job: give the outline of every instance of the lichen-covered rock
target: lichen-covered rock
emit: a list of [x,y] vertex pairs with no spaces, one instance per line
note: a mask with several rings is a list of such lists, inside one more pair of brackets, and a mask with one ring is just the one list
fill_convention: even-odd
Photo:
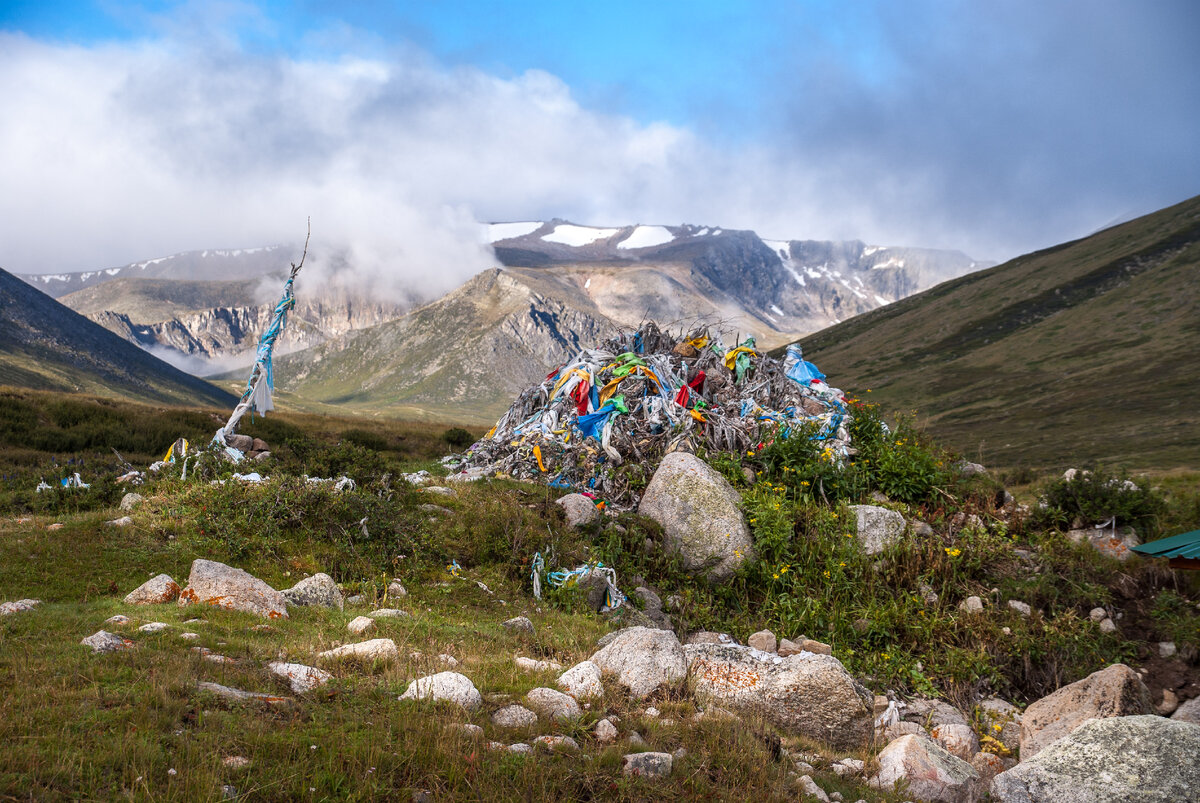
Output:
[[555,719],[567,721],[579,719],[582,715],[582,710],[574,698],[557,690],[546,688],[536,688],[527,693],[525,698],[526,704],[541,717],[548,719]]
[[973,730],[967,725],[959,724],[945,724],[934,726],[929,733],[938,743],[950,753],[963,760],[969,762],[980,749],[980,740]]
[[1039,800],[1060,803],[1107,803],[1111,801],[1168,802],[1200,800],[1200,726],[1155,716],[1137,715],[1088,720],[1070,733],[1048,745],[1034,756],[995,777],[991,785],[992,799],[998,803],[1034,803]]
[[872,555],[881,552],[902,537],[906,527],[904,516],[896,511],[872,505],[853,505],[849,507],[856,514],[856,535],[859,546],[865,554]]
[[201,681],[196,685],[200,691],[205,691],[234,702],[255,701],[277,704],[288,702],[288,698],[277,695],[255,692],[251,692],[211,682]]
[[143,605],[168,603],[177,599],[181,591],[179,585],[166,573],[157,575],[129,593],[124,599],[124,603],[130,605]]
[[588,497],[578,493],[571,493],[559,498],[556,502],[564,511],[568,527],[581,527],[596,521],[599,517],[595,502]]
[[615,741],[618,735],[618,730],[609,719],[602,719],[593,727],[593,734],[598,743],[607,744]]
[[20,600],[0,603],[0,615],[9,615],[30,610],[40,604],[40,600],[34,599],[24,599]]
[[379,638],[345,645],[317,654],[320,660],[331,661],[344,660],[370,663],[375,661],[389,662],[399,658],[399,652],[397,646],[391,638]]
[[1084,721],[1094,718],[1119,717],[1154,713],[1153,704],[1148,690],[1136,672],[1124,664],[1114,664],[1081,680],[1063,687],[1030,705],[1022,716],[1020,750],[1022,762],[1029,759],[1052,742],[1069,734]]
[[81,644],[90,647],[94,653],[105,653],[134,648],[135,642],[104,630],[100,631],[82,640]]
[[470,679],[460,673],[447,671],[414,680],[399,699],[446,701],[454,703],[468,709],[475,709],[482,705],[482,697]]
[[578,700],[603,696],[603,689],[601,678],[601,670],[596,664],[590,661],[583,661],[564,672],[557,680],[557,685],[568,694]]
[[213,561],[198,559],[192,563],[188,584],[179,597],[179,605],[204,604],[232,610],[237,610],[272,619],[287,618],[286,601],[283,594],[243,570]]
[[523,671],[528,672],[537,672],[560,671],[563,669],[562,665],[554,661],[546,660],[537,660],[522,656],[518,656],[513,659],[516,666]]
[[682,452],[672,452],[664,457],[642,496],[637,512],[660,523],[670,544],[679,551],[688,570],[697,573],[706,573],[711,581],[727,579],[741,563],[752,555],[752,538],[740,506],[741,498],[724,477],[694,455]]
[[650,778],[664,778],[671,775],[673,764],[673,754],[662,752],[642,752],[624,755],[622,759],[623,774],[627,776],[636,776]]
[[983,790],[979,774],[970,764],[952,755],[934,741],[913,735],[905,735],[889,743],[877,757],[879,770],[871,780],[871,786],[889,791],[897,782],[906,782],[905,796],[932,803],[973,803],[981,797]]
[[838,749],[863,748],[872,738],[874,697],[850,676],[839,661],[831,656],[807,654],[780,657],[746,647],[694,644],[684,647],[696,698],[732,708],[761,714],[782,730],[829,744]]
[[357,635],[362,635],[371,632],[375,627],[375,620],[369,617],[360,615],[351,620],[347,625],[347,630]]
[[604,647],[591,656],[590,660],[603,672],[612,672],[631,696],[640,699],[645,697],[662,687],[671,685],[684,679],[688,670],[687,658],[681,645],[673,632],[643,627],[633,627],[622,631]]
[[144,501],[144,497],[136,492],[131,492],[123,495],[119,505],[120,510],[127,512],[133,511],[139,505]]
[[340,610],[344,609],[344,600],[340,590],[334,580],[328,575],[324,573],[318,573],[302,580],[292,587],[281,592],[288,604],[300,607],[312,606],[334,608]]
[[332,674],[323,670],[297,663],[277,661],[266,664],[268,671],[274,675],[286,680],[294,693],[301,694],[309,692],[326,684],[333,678]]
[[503,622],[503,626],[507,629],[519,632],[525,632],[530,634],[534,633],[534,625],[526,616],[517,616]]
[[504,728],[524,728],[533,726],[537,723],[538,717],[536,713],[521,705],[513,704],[497,710],[491,718],[494,725]]

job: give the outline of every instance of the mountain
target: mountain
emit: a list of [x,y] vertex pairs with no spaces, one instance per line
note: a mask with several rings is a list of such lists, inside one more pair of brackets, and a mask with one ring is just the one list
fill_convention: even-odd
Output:
[[1196,356],[1200,349],[1200,195],[1175,206],[941,285],[804,338],[804,353],[843,387],[894,408],[915,410],[933,432],[972,459],[999,465],[1065,466],[1085,461],[1159,468],[1200,464],[1200,377]]
[[0,269],[0,384],[41,389],[91,393],[159,403],[232,407],[237,398],[156,358],[61,304],[13,275]]

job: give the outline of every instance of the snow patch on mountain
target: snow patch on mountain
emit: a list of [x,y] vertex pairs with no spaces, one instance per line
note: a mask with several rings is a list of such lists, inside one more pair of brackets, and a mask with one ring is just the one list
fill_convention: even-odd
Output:
[[547,242],[557,243],[577,247],[588,245],[602,239],[606,239],[616,234],[620,230],[616,228],[598,228],[579,226],[572,224],[558,224],[551,233],[544,235],[541,239]]
[[637,249],[666,244],[673,241],[676,237],[668,229],[662,226],[648,226],[638,225],[629,236],[617,245],[617,249]]
[[544,224],[539,221],[526,221],[522,222],[491,223],[485,226],[485,236],[488,242],[492,243],[524,236],[532,233]]

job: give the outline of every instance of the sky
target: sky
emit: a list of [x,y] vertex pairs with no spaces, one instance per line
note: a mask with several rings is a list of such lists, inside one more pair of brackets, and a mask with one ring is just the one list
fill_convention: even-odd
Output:
[[1004,260],[1200,194],[1195,134],[1200,127],[1200,6],[1190,0],[964,1],[742,0],[643,3],[457,2],[154,2],[0,0],[0,268],[28,273],[95,269],[188,250],[300,243],[311,217],[315,254],[347,253],[355,270],[382,292],[415,287],[429,296],[495,263],[477,222],[562,219],[597,225],[688,223],[750,229],[775,239],[861,239],[868,243],[959,249],[978,259]]

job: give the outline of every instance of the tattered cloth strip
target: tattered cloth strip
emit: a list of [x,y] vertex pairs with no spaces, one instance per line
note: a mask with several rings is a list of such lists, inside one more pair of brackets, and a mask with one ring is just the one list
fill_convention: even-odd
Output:
[[803,431],[840,459],[849,447],[848,414],[843,392],[828,385],[814,364],[804,361],[798,346],[789,346],[784,362],[757,351],[751,338],[728,350],[718,334],[703,329],[674,336],[649,323],[637,332],[623,333],[596,348],[586,349],[548,375],[545,381],[522,392],[487,435],[456,460],[458,469],[530,479],[603,497],[616,510],[632,507],[663,456],[672,451],[744,452]]

